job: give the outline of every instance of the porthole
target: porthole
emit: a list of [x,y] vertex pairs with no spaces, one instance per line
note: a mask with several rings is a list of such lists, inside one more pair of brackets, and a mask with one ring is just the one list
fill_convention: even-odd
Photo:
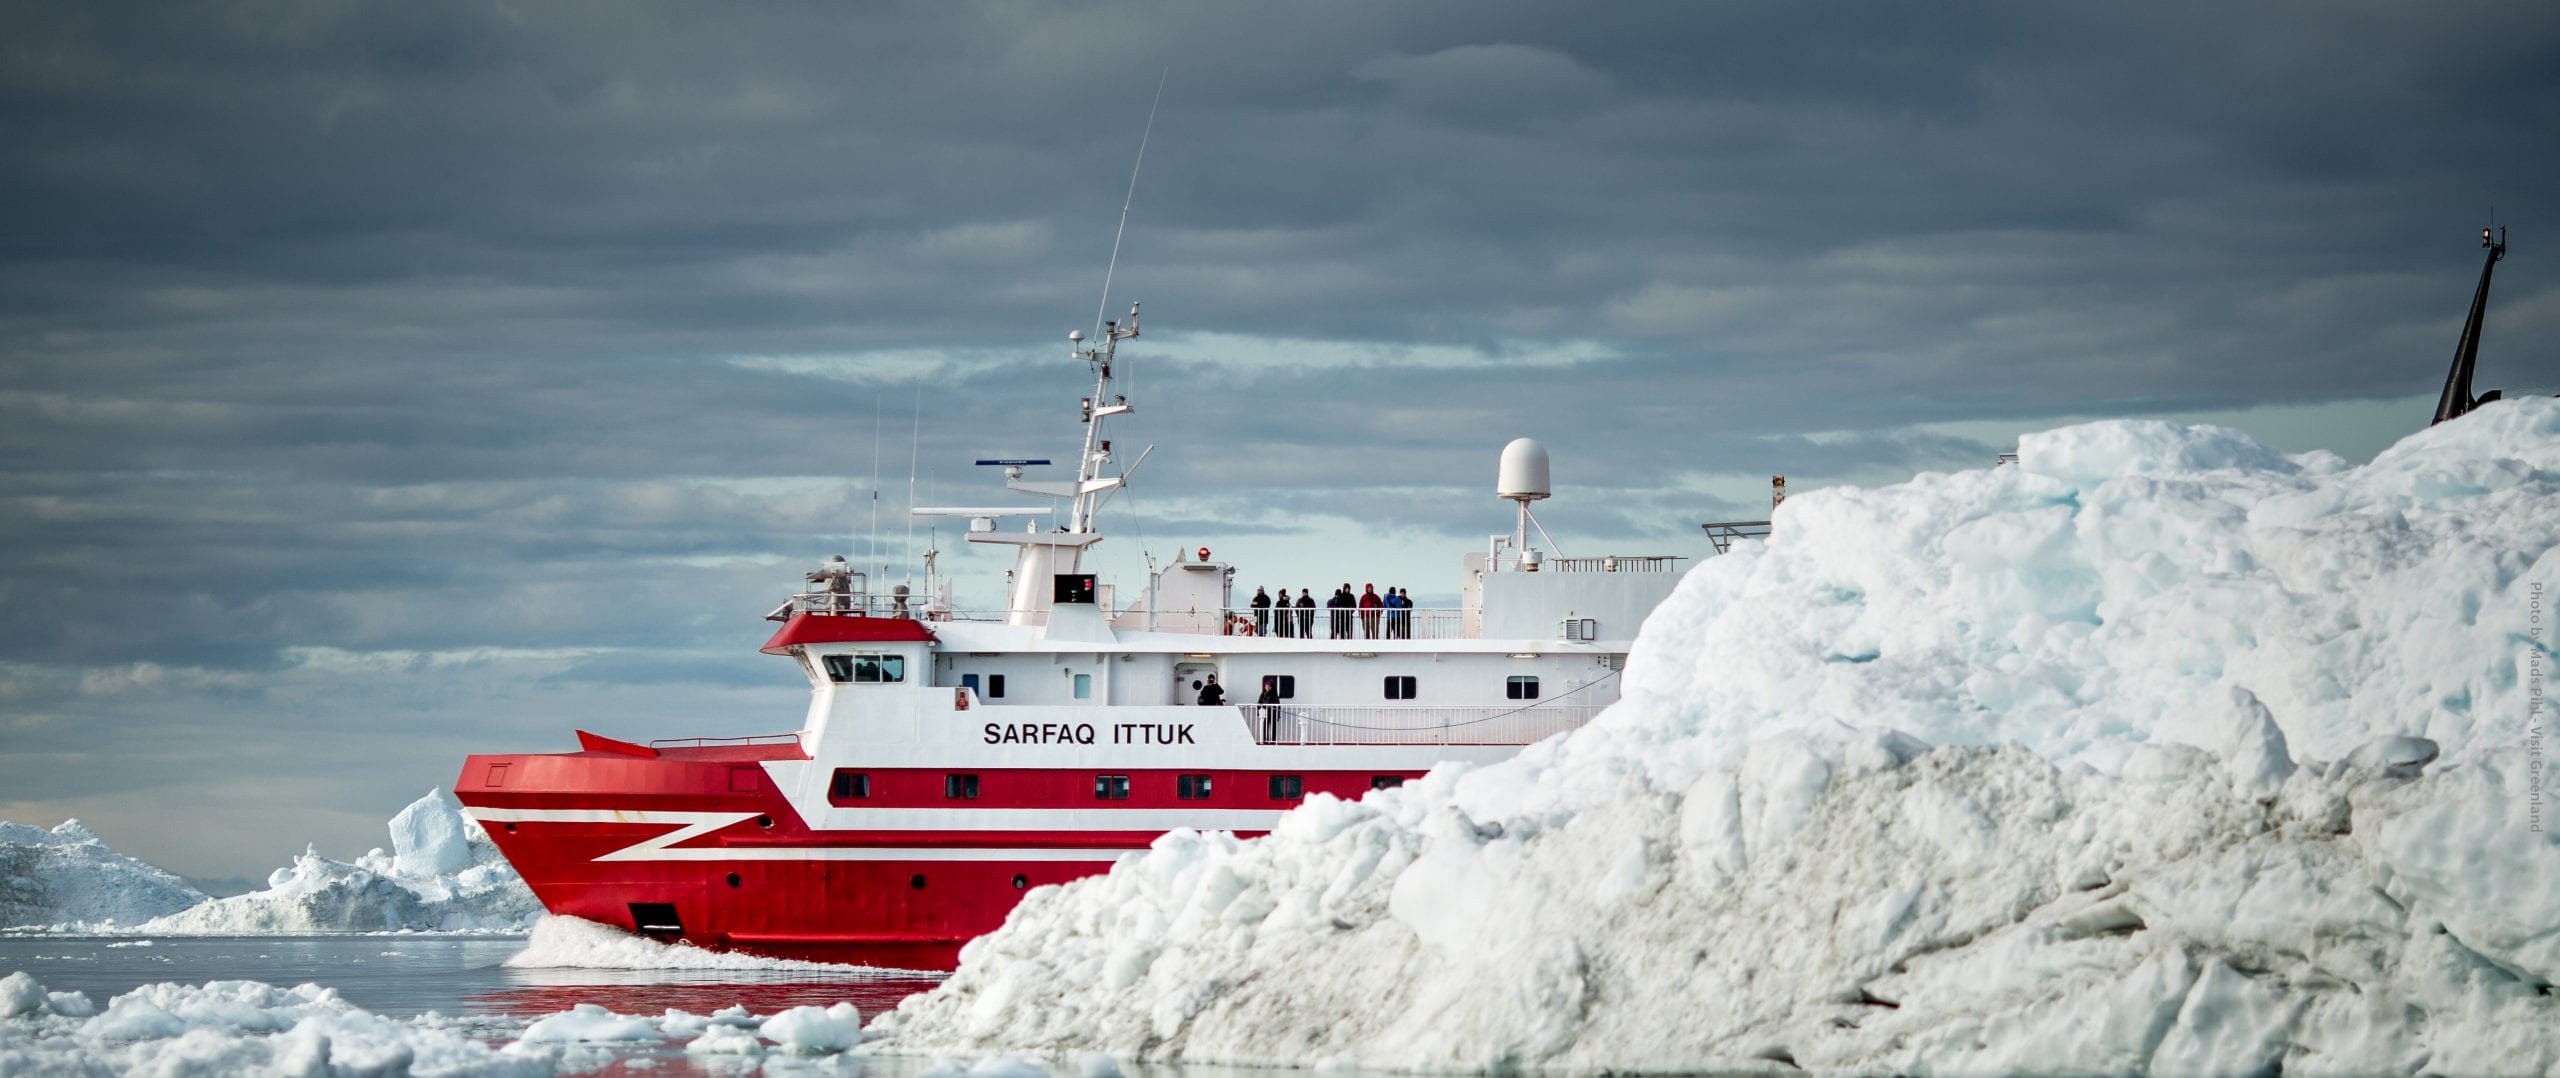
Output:
[[925,875],[921,874],[911,876],[910,885],[912,889],[922,890],[926,887],[927,883]]
[[734,889],[742,887],[742,878],[740,874],[735,872],[727,873],[726,880],[728,886]]
[[504,830],[509,833],[513,833],[517,831],[517,825],[511,822],[504,825]]
[[761,815],[757,817],[757,825],[761,828],[771,828],[774,824],[773,818],[768,815]]
[[1024,890],[1027,886],[1027,877],[1022,874],[1016,874],[1012,879],[1012,884],[1015,890]]

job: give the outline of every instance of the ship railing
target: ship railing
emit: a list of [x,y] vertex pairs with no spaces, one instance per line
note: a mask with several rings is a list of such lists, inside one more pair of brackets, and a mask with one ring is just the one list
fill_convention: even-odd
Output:
[[1032,625],[1045,625],[1049,611],[1045,610],[1016,611],[1000,608],[959,608],[943,609],[928,609],[924,616],[929,620],[975,622],[1002,622],[1017,621],[1017,614],[1023,615],[1017,623]]
[[719,746],[752,745],[797,743],[801,735],[797,732],[789,733],[740,735],[728,737],[694,737],[655,739],[648,743],[651,748],[701,748]]
[[890,597],[863,593],[818,591],[794,594],[785,605],[768,615],[768,620],[785,620],[792,614],[892,617],[913,616],[921,613],[921,604],[911,599],[903,608]]
[[1260,636],[1296,639],[1353,641],[1415,639],[1446,640],[1468,638],[1463,609],[1412,608],[1389,610],[1382,608],[1275,608],[1263,609],[1242,607],[1226,610],[1214,625],[1166,629],[1170,631],[1200,631],[1232,636]]
[[1690,559],[1684,556],[1662,555],[1628,556],[1623,554],[1593,557],[1550,557],[1543,560],[1543,571],[1585,573],[1659,573],[1678,572],[1679,563]]
[[1727,553],[1735,542],[1746,539],[1766,539],[1770,534],[1772,522],[1765,520],[1755,521],[1729,521],[1704,523],[1700,525],[1719,554]]
[[1494,706],[1376,705],[1354,706],[1308,706],[1248,704],[1237,707],[1256,742],[1268,745],[1524,745],[1579,727],[1604,710],[1605,704],[1554,704]]

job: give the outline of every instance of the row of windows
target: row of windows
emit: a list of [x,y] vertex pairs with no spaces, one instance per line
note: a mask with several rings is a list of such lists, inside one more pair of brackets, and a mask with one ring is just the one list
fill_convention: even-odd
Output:
[[[859,653],[821,656],[830,680],[840,683],[894,683],[905,681],[904,656]],[[987,699],[1000,699],[1006,695],[1006,675],[969,673],[961,674],[960,685]],[[1418,699],[1418,678],[1408,675],[1392,675],[1384,677],[1384,698],[1401,702]],[[1532,700],[1540,697],[1539,677],[1532,675],[1510,675],[1506,680],[1506,699]],[[1296,697],[1294,675],[1269,675],[1264,681],[1278,699],[1287,700]],[[1091,674],[1075,674],[1073,682],[1074,697],[1080,700],[1091,697]]]
[[[831,799],[836,801],[861,800],[872,797],[871,775],[864,772],[839,770],[834,773],[830,788]],[[973,773],[949,773],[944,776],[944,797],[951,800],[974,800],[980,797],[980,776]],[[1096,800],[1128,800],[1132,786],[1129,775],[1097,774],[1094,781],[1094,795]],[[1183,800],[1204,800],[1211,796],[1214,781],[1209,774],[1181,774],[1176,776],[1176,796]],[[1298,800],[1304,795],[1303,775],[1276,774],[1269,777],[1269,797],[1274,800]],[[1400,775],[1376,775],[1371,778],[1371,789],[1380,789],[1401,786],[1405,778]]]
[[905,681],[905,657],[897,654],[857,653],[853,654],[832,654],[821,656],[829,680],[840,683],[895,683]]
[[[960,678],[961,686],[979,694],[986,699],[1000,699],[1006,695],[1006,674],[986,674],[982,685],[981,675],[976,673],[963,673]],[[1093,675],[1086,673],[1072,674],[1072,693],[1075,699],[1089,699],[1092,693]]]

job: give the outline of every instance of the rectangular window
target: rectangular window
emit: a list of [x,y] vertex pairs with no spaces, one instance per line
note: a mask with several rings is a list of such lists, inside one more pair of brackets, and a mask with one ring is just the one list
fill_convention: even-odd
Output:
[[1417,682],[1415,676],[1395,676],[1391,675],[1384,678],[1385,698],[1389,700],[1414,700]]
[[1404,777],[1399,775],[1378,775],[1372,777],[1371,786],[1373,790],[1399,787],[1405,783]]
[[1269,780],[1270,798],[1274,800],[1297,800],[1303,796],[1303,777],[1298,775],[1272,775]]
[[869,774],[839,769],[833,775],[830,790],[830,799],[839,802],[858,799],[868,799],[871,795]]
[[870,653],[857,653],[850,655],[827,655],[822,657],[830,681],[871,684],[903,682],[904,678],[904,656]]
[[1535,676],[1514,675],[1507,678],[1506,695],[1508,699],[1519,700],[1537,699],[1539,695],[1539,678]]
[[1005,674],[989,674],[987,678],[986,691],[985,695],[990,699],[1001,698],[1005,696]]
[[1080,674],[1073,675],[1073,696],[1077,699],[1089,699],[1091,695],[1092,681],[1092,674]]
[[975,774],[955,774],[946,774],[945,783],[945,795],[947,799],[973,800],[979,798],[979,776]]
[[1206,799],[1210,797],[1212,786],[1211,776],[1206,774],[1181,774],[1177,780],[1177,793],[1179,799],[1190,800]]
[[980,675],[973,673],[961,674],[960,685],[974,693],[981,692]]
[[1272,689],[1279,700],[1294,699],[1295,691],[1295,679],[1293,675],[1265,675],[1262,682],[1264,687]]
[[1096,775],[1094,788],[1096,800],[1128,800],[1130,789],[1130,778],[1125,775]]

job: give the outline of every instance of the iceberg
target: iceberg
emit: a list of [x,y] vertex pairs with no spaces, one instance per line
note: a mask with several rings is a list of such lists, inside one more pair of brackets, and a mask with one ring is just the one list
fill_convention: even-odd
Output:
[[116,853],[75,818],[50,829],[0,820],[0,926],[79,932],[107,930],[144,921],[196,905],[209,897],[178,877],[139,860]]
[[334,861],[311,850],[271,874],[265,890],[212,900],[150,920],[137,928],[144,934],[181,935],[396,931],[524,933],[543,912],[538,901],[476,823],[468,819],[441,789],[434,789],[396,815],[389,824],[393,850],[374,849],[353,862]]
[[1802,1069],[1861,1072],[2538,1073],[2560,1066],[2560,853],[2542,804],[2560,548],[2560,401],[2517,399],[2413,435],[2361,467],[2326,453],[2283,456],[2230,429],[2116,420],[2024,437],[2017,464],[1789,498],[1766,541],[1702,563],[1649,619],[1626,666],[1623,700],[1588,726],[1485,768],[1452,767],[1353,803],[1315,796],[1261,840],[1177,830],[1100,876],[1030,892],[1002,929],[969,944],[953,977],[872,1023],[878,1048],[901,1053],[1472,1071]]

